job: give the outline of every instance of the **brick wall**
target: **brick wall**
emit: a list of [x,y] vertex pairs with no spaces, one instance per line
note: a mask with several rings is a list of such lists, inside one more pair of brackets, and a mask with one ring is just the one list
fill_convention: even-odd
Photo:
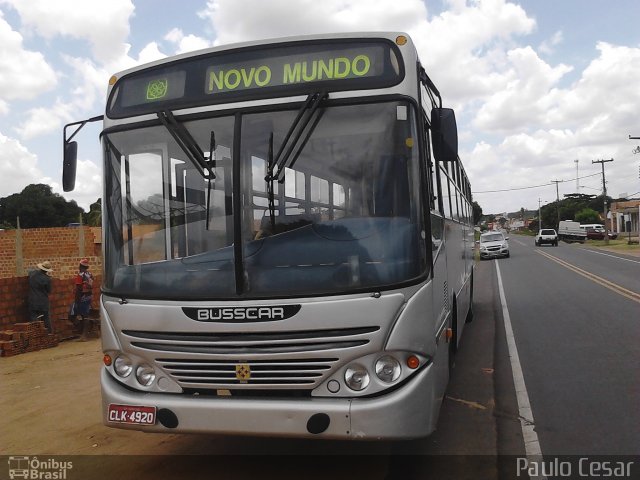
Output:
[[[0,330],[11,328],[16,323],[27,322],[29,318],[28,313],[28,277],[15,277],[11,278],[0,279]],[[49,298],[50,302],[50,316],[51,320],[60,319],[67,319],[70,306],[74,298],[74,287],[73,278],[62,279],[52,278],[52,291]],[[92,308],[96,310],[99,308],[99,295],[102,277],[94,273],[94,292],[92,304]]]
[[0,330],[28,320],[28,272],[35,268],[37,264],[46,260],[50,261],[54,270],[52,274],[52,292],[50,296],[50,315],[52,319],[67,318],[69,307],[73,300],[74,292],[73,280],[78,268],[79,261],[83,258],[89,258],[90,270],[94,276],[94,296],[92,308],[98,309],[99,295],[102,278],[101,235],[99,228],[83,227],[63,227],[61,228],[46,228],[11,230],[0,231]]

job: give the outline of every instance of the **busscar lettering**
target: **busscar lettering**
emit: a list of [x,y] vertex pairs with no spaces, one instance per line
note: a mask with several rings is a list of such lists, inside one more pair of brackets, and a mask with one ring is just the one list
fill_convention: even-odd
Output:
[[367,75],[371,70],[371,60],[369,56],[361,54],[351,58],[342,56],[328,59],[318,59],[284,63],[282,67],[282,77],[274,78],[272,74],[272,68],[267,65],[240,67],[241,66],[217,69],[209,69],[208,73],[207,92],[212,93],[229,91],[240,89],[259,88],[274,85],[282,85],[360,77]]
[[197,309],[197,318],[201,321],[224,320],[261,320],[265,319],[278,320],[285,319],[285,312],[283,307],[243,307],[233,308],[221,308]]

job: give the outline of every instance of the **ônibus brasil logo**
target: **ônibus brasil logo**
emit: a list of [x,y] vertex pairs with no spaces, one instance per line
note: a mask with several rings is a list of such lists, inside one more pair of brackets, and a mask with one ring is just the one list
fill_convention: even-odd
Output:
[[68,461],[62,461],[51,458],[45,460],[41,460],[37,457],[19,456],[10,456],[8,460],[9,476],[11,480],[15,479],[64,480],[68,479],[67,472],[73,468],[72,462]]

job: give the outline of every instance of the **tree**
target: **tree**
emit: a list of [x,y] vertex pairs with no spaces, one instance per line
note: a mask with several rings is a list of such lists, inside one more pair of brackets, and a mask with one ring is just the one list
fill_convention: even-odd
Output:
[[577,213],[574,219],[582,224],[589,224],[600,223],[600,216],[598,212],[590,208],[584,208]]
[[483,215],[482,207],[475,201],[474,200],[472,204],[473,216],[473,221],[474,225],[477,225],[480,221]]
[[85,218],[86,224],[90,226],[101,226],[101,199],[98,199],[96,202],[90,205],[90,209],[88,213]]
[[24,188],[21,193],[11,195],[0,199],[0,223],[9,225],[17,228],[17,217],[20,217],[20,227],[25,228],[31,228],[64,226],[70,223],[77,222],[79,217],[85,211],[74,201],[67,202],[61,195],[54,193],[49,185],[41,184],[31,184]]

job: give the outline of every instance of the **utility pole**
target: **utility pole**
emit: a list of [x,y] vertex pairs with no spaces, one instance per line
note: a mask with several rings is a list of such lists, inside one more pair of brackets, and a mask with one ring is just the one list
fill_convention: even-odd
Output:
[[538,228],[539,226],[538,230],[541,230],[542,228],[541,208],[541,200],[540,197],[538,201],[539,203],[538,221],[539,223]]
[[552,180],[551,183],[555,183],[556,185],[557,200],[556,201],[557,219],[556,230],[558,229],[560,220],[559,209],[559,196],[558,183],[564,182],[561,180]]
[[606,160],[600,160],[592,161],[592,164],[600,163],[602,168],[602,174],[603,196],[603,211],[605,226],[604,224],[605,230],[605,244],[608,245],[609,243],[609,232],[607,224],[607,219],[606,196],[606,185],[604,165],[606,163],[614,161],[614,158]]
[[580,193],[579,188],[579,169],[578,165],[579,161],[580,160],[576,159],[574,161],[576,165],[576,193]]

